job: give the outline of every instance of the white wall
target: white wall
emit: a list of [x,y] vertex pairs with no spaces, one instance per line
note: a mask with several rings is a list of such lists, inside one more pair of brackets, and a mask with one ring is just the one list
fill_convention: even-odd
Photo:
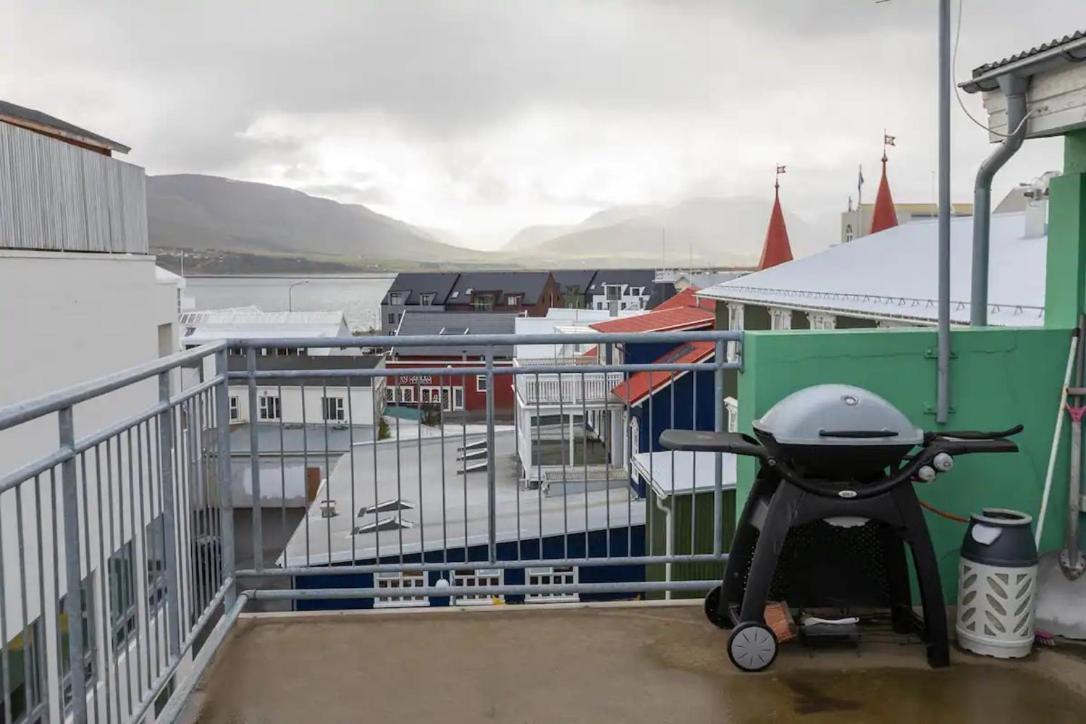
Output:
[[[0,407],[154,360],[167,347],[176,351],[177,285],[156,281],[154,257],[141,255],[0,251]],[[62,532],[63,502],[52,498],[52,477],[47,473],[20,486],[19,496],[9,490],[0,499],[6,637],[11,640],[25,622],[41,617],[44,596],[45,644],[50,697],[58,697],[56,605],[66,590]],[[94,491],[81,498],[81,519],[84,523],[82,576],[95,578],[96,636],[101,664],[104,660],[102,641],[109,641],[101,615],[108,604],[101,564],[124,540],[135,539],[137,582],[136,601],[144,601],[141,519],[151,520],[150,480],[154,473],[150,458],[130,464],[126,444],[111,446],[111,464],[103,447],[99,460],[92,452],[79,459],[77,469],[83,491]],[[157,398],[157,381],[148,380],[76,406],[74,416],[77,440],[152,406]],[[0,475],[57,450],[57,418],[56,414],[0,432]],[[58,536],[60,570],[53,570],[53,533]],[[143,493],[143,516],[131,502]],[[27,592],[25,611],[19,592],[25,584]],[[114,467],[112,477],[105,473],[109,463]],[[19,537],[19,511],[24,533]],[[106,535],[98,534],[100,518]],[[41,547],[37,542],[41,520]]]
[[[344,421],[340,424],[373,425],[375,408],[373,393],[374,387],[351,386],[348,397],[348,387],[322,387],[316,384],[304,387],[304,421],[311,424],[323,424],[322,397],[342,397]],[[277,423],[277,420],[260,420],[259,415],[259,397],[280,395],[283,424],[301,424],[303,420],[303,391],[301,387],[257,386],[257,422]],[[244,385],[230,385],[230,398],[237,398],[238,414],[232,423],[246,423],[250,421],[248,387]],[[384,379],[376,381],[378,417],[384,409]]]

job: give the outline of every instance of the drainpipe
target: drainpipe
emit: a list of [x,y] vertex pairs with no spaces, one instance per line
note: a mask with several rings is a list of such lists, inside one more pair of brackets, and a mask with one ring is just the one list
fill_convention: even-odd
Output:
[[[665,528],[666,542],[665,555],[670,558],[673,554],[673,521],[668,507],[662,505],[660,496],[654,494],[654,498],[656,506],[663,514],[665,518]],[[672,564],[670,560],[665,565],[665,582],[670,583],[672,579]],[[669,589],[665,591],[665,600],[670,600],[673,592]]]
[[999,78],[1000,88],[1006,98],[1008,135],[996,149],[980,166],[975,182],[971,302],[970,325],[987,326],[989,262],[989,241],[991,206],[991,186],[994,175],[1020,149],[1026,134],[1026,91],[1028,84],[1028,78],[1008,75]]

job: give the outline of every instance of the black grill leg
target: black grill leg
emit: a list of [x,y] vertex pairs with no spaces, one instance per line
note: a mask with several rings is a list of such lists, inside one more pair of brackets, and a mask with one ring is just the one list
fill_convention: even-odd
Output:
[[740,615],[740,622],[756,622],[764,624],[764,612],[766,601],[774,576],[779,555],[783,547],[801,501],[805,494],[797,488],[783,481],[777,488],[770,503],[764,524],[759,535],[747,580]]
[[886,554],[885,561],[890,597],[892,627],[896,634],[923,633],[912,610],[908,571],[905,555],[905,543],[894,528],[885,524],[882,528],[882,547]]
[[937,562],[923,513],[912,485],[897,485],[892,493],[905,525],[905,532],[913,555],[924,613],[927,649],[929,664],[935,668],[949,666],[949,648],[946,612]]
[[718,614],[730,621],[729,625],[734,625],[733,616],[742,604],[745,590],[744,583],[748,572],[748,568],[753,562],[752,549],[756,543],[756,530],[751,521],[760,499],[770,500],[774,489],[779,483],[779,479],[767,476],[764,472],[760,472],[753,485],[738,522],[736,531],[729,550],[729,555],[722,582],[722,593],[720,597]]

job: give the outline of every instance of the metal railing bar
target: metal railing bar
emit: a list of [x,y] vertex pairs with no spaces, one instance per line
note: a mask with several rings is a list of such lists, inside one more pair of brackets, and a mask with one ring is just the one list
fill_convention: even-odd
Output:
[[[633,333],[605,333],[593,332],[579,333],[501,334],[479,334],[465,335],[457,338],[457,345],[475,347],[529,345],[580,344],[600,344],[633,342],[646,344],[720,340],[739,341],[743,334],[743,330],[677,330]],[[224,343],[233,348],[269,348],[273,347],[324,348],[352,348],[367,347],[380,348],[448,346],[449,340],[448,335],[407,335],[403,336],[370,336],[311,338],[278,337],[231,339]]]
[[[465,377],[489,374],[486,367],[420,367],[409,367],[356,369],[257,370],[253,376],[257,379],[309,379],[380,378],[397,377],[406,375]],[[717,369],[715,363],[629,363],[605,365],[571,365],[559,366],[527,365],[523,366],[495,365],[492,374],[510,376],[574,374],[612,373],[648,371],[662,372],[666,371],[683,372],[710,371]],[[248,380],[249,372],[235,370],[227,373],[230,380]],[[740,369],[740,362],[725,362],[725,369]]]
[[205,389],[213,383],[222,381],[222,376],[215,379],[192,388],[179,395],[170,398],[169,402],[158,403],[142,412],[124,419],[92,435],[79,439],[70,447],[65,447],[20,467],[0,477],[0,494],[29,479],[67,461],[75,456],[148,420],[182,403]]
[[659,582],[613,582],[535,585],[469,586],[432,586],[401,588],[344,588],[322,589],[268,589],[252,590],[245,592],[254,600],[296,600],[369,598],[374,597],[402,598],[420,596],[446,597],[472,595],[490,595],[585,594],[644,593],[666,591],[707,591],[719,585],[719,580],[693,580],[689,581]]
[[227,342],[221,341],[165,357],[112,374],[64,388],[58,391],[0,408],[0,431],[63,409],[116,390],[201,359],[226,346]]
[[[688,554],[665,556],[628,556],[608,558],[600,557],[547,558],[507,561],[499,560],[492,563],[480,560],[451,561],[447,562],[415,562],[383,564],[317,566],[303,566],[276,568],[266,568],[260,575],[271,577],[294,577],[351,575],[384,572],[398,572],[406,569],[439,572],[478,565],[490,568],[511,569],[551,566],[577,566],[581,567],[608,566],[620,567],[669,563],[719,563],[728,561],[728,554]],[[238,578],[257,575],[256,570],[242,569],[235,572]]]

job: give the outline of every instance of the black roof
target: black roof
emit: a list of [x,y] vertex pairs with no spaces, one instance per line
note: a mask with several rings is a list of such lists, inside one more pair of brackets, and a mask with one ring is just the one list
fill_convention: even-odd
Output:
[[603,293],[603,284],[623,284],[637,286],[651,287],[655,278],[655,270],[649,269],[601,269],[597,273],[592,283],[591,293]]
[[[461,338],[486,334],[513,334],[515,330],[515,320],[518,315],[514,313],[486,312],[432,312],[408,310],[404,314],[397,331],[397,336],[438,335],[451,337],[449,346],[401,347],[397,351],[400,356],[469,355],[484,355],[483,347],[464,345]],[[512,357],[512,346],[495,346],[495,355],[499,357]]]
[[[261,371],[302,370],[329,370],[374,369],[383,362],[383,357],[378,355],[304,355],[282,356],[258,356],[257,369]],[[347,386],[347,378],[337,377],[268,377],[258,379],[257,386],[272,386],[343,387]],[[247,367],[247,359],[243,356],[230,355],[227,360],[229,371],[245,371]],[[373,377],[357,377],[351,379],[350,384],[354,387],[369,387],[372,383]]]
[[431,293],[435,295],[433,303],[437,305],[445,304],[448,296],[460,274],[455,272],[404,272],[397,275],[382,303],[389,304],[388,294],[395,292],[408,292],[407,305],[419,305],[419,295],[425,293]]
[[[1079,55],[1072,53],[1076,48],[1065,46],[1086,46],[1086,30],[1078,30],[1073,33],[1047,42],[996,61],[989,62],[974,68],[972,72],[972,80],[959,84],[967,92],[992,89],[988,84],[980,85],[974,81],[1009,66],[1036,58],[1040,63],[1049,60],[1057,63],[1070,62],[1078,62],[1086,60],[1086,52]],[[1063,51],[1058,53],[1052,51]]]
[[461,273],[447,301],[451,304],[471,302],[471,293],[478,291],[495,292],[503,295],[514,294],[523,294],[523,304],[532,305],[538,302],[551,276],[551,272],[505,271],[503,272],[467,272]]
[[572,288],[576,288],[582,292],[587,292],[592,281],[598,272],[595,270],[559,270],[551,272],[563,293],[568,291]]
[[118,142],[92,132],[42,112],[0,100],[0,117],[4,116],[29,123],[54,129],[61,135],[71,137],[75,140],[79,140],[105,146],[115,151],[122,153],[130,152],[130,148]]

